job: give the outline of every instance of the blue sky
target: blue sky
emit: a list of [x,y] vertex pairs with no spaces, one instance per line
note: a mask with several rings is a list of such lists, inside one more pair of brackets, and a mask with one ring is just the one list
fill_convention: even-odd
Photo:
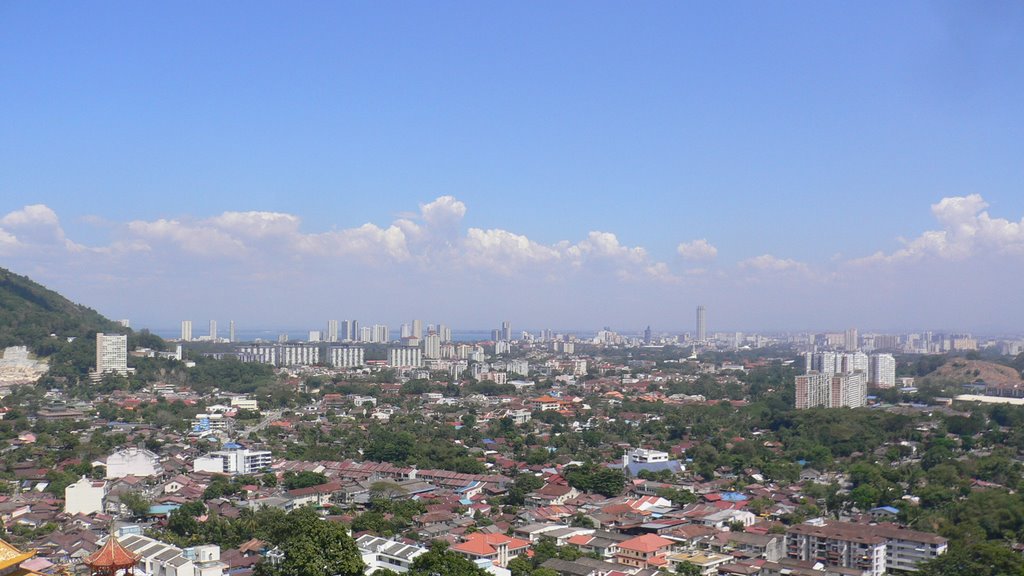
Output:
[[716,329],[917,328],[1014,331],[1024,310],[1017,293],[1024,257],[1024,108],[1024,4],[1010,2],[714,3],[490,3],[468,2],[349,3],[100,3],[10,2],[0,4],[0,108],[0,264],[31,276],[112,316],[155,327],[212,317],[273,326],[314,324],[329,316],[398,323],[415,316],[467,327],[489,327],[507,316],[521,326],[692,329],[692,309],[704,301]]

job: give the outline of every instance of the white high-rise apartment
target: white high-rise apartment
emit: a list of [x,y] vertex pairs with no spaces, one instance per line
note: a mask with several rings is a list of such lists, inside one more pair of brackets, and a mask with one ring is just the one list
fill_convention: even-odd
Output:
[[338,320],[328,320],[326,342],[339,342],[339,327]]
[[895,386],[896,380],[896,363],[894,358],[891,354],[883,353],[870,356],[868,383],[879,388],[891,388]]
[[389,348],[388,353],[388,365],[392,367],[413,368],[417,368],[423,366],[422,351],[417,347],[412,347],[403,346]]
[[229,342],[236,342],[235,322],[234,320],[229,320]]
[[443,343],[451,342],[452,340],[451,328],[443,324],[439,324],[437,331]]
[[867,372],[858,371],[853,373],[836,374],[832,376],[830,407],[836,408],[843,407],[856,408],[866,406]]
[[181,340],[187,342],[192,340],[192,320],[183,320],[181,323]]
[[706,321],[706,309],[704,305],[700,305],[697,307],[696,318],[696,338],[698,342],[703,342],[707,340]]
[[501,339],[505,341],[509,341],[513,340],[512,331],[511,325],[509,321],[503,321],[501,327]]
[[127,376],[129,372],[127,365],[127,335],[96,333],[96,374],[100,375],[111,372]]
[[430,333],[423,339],[424,353],[424,357],[430,359],[436,359],[441,357],[441,337],[435,333]]
[[364,348],[357,346],[337,346],[328,348],[329,361],[332,366],[337,367],[356,367],[364,365]]
[[211,341],[217,341],[218,337],[217,322],[216,320],[210,320],[209,329],[209,336]]
[[372,337],[373,331],[371,327],[363,326],[359,327],[358,336],[357,340],[361,342],[372,342]]
[[412,336],[416,338],[423,338],[423,329],[422,320],[414,319],[412,323]]
[[831,374],[819,372],[812,370],[806,374],[797,376],[795,380],[796,386],[796,394],[795,405],[796,409],[803,409],[828,406],[831,404]]
[[400,339],[409,339],[412,335],[412,329],[411,325],[407,323],[403,323],[400,327]]
[[387,325],[378,324],[373,326],[372,331],[371,342],[385,343],[390,341],[390,332]]

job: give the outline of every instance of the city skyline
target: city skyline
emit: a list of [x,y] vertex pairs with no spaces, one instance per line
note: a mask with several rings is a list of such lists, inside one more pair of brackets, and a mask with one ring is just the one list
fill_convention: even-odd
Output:
[[998,333],[1018,331],[1024,303],[1018,296],[1024,261],[1024,165],[1020,161],[1024,64],[1005,55],[1024,51],[1024,9],[1017,5],[821,5],[773,6],[652,4],[640,11],[602,2],[583,11],[573,6],[361,6],[317,4],[298,11],[256,1],[242,12],[225,5],[7,6],[0,22],[0,69],[13,81],[0,95],[7,117],[0,132],[0,263],[115,318],[132,318],[133,326],[171,327],[184,318],[235,318],[257,326],[316,326],[333,311],[395,325],[427,313],[456,325],[484,329],[506,317],[516,326],[688,328],[698,303],[708,308],[708,330],[798,331],[855,325],[880,332],[926,329]]

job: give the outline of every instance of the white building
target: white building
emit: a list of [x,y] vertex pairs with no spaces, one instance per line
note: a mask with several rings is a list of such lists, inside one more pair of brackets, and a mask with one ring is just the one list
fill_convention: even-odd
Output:
[[193,468],[195,472],[205,472],[236,475],[245,475],[268,471],[272,462],[271,451],[256,451],[244,449],[211,452],[194,460]]
[[230,399],[230,405],[235,408],[242,410],[259,411],[258,400],[242,396],[232,396]]
[[115,452],[106,459],[106,478],[110,479],[121,478],[131,475],[140,478],[157,476],[163,473],[163,469],[156,454],[146,449],[135,447],[130,447]]
[[338,367],[356,367],[364,365],[364,348],[357,346],[337,346],[328,348],[329,362],[331,366]]
[[220,561],[220,547],[216,545],[206,545],[183,549],[142,535],[129,535],[117,540],[123,547],[140,556],[135,568],[135,573],[150,576],[224,576],[229,565]]
[[382,569],[387,569],[397,573],[404,573],[408,571],[416,557],[426,553],[429,549],[419,546],[406,544],[368,534],[364,534],[355,540],[360,551],[363,561],[366,566],[365,574],[370,575]]
[[388,365],[392,367],[410,368],[417,368],[423,365],[422,351],[418,348],[414,347],[393,347],[388,349]]
[[916,571],[919,564],[945,553],[947,549],[947,539],[936,535],[905,529],[892,524],[861,524],[827,521],[818,519],[789,527],[786,534],[786,548],[788,557],[803,560],[817,560],[829,565],[862,570],[873,576],[879,576],[891,570]]
[[70,515],[81,514],[89,515],[102,512],[104,508],[104,501],[108,488],[106,481],[88,479],[84,476],[78,481],[65,487],[65,512]]
[[181,331],[180,340],[187,342],[192,340],[192,320],[183,320],[181,323]]
[[828,406],[831,404],[831,384],[832,372],[826,373],[813,370],[806,374],[796,376],[796,396],[795,405],[796,409],[803,409]]
[[881,388],[891,388],[895,386],[896,382],[896,363],[894,358],[891,354],[886,353],[882,354],[875,354],[870,357],[869,372],[869,384]]
[[327,334],[326,338],[327,342],[339,342],[339,325],[338,320],[329,320],[327,328]]
[[127,336],[120,334],[112,334],[96,333],[96,367],[95,376],[100,377],[106,373],[115,373],[126,376],[131,372],[127,366]]
[[280,345],[278,348],[278,365],[283,366],[314,365],[319,363],[319,346],[313,345]]
[[424,358],[433,359],[441,358],[441,337],[435,333],[431,333],[426,336],[423,341],[424,351]]

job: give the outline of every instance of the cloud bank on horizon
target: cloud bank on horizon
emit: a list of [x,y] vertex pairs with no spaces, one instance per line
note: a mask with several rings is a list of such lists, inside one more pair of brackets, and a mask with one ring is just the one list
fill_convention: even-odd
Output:
[[1020,316],[1019,270],[1024,261],[1024,221],[991,216],[981,194],[944,198],[930,207],[937,227],[899,240],[900,248],[826,262],[803,262],[751,248],[752,254],[736,262],[722,262],[712,239],[680,237],[672,258],[657,259],[648,248],[623,244],[614,232],[595,230],[578,239],[543,244],[513,230],[474,227],[467,222],[467,205],[453,196],[441,196],[386,223],[323,231],[306,230],[299,215],[279,212],[229,211],[216,216],[110,222],[93,217],[86,221],[109,229],[110,242],[88,247],[67,237],[58,214],[44,204],[25,206],[0,217],[0,255],[6,265],[111,316],[136,318],[135,324],[168,327],[185,318],[237,318],[262,327],[317,325],[327,318],[349,318],[396,323],[418,317],[476,329],[510,318],[520,327],[591,328],[609,324],[631,329],[650,324],[665,330],[692,330],[692,309],[698,303],[708,304],[720,329],[818,329],[856,325],[881,329],[929,327],[969,330],[1013,330],[1007,319]]

